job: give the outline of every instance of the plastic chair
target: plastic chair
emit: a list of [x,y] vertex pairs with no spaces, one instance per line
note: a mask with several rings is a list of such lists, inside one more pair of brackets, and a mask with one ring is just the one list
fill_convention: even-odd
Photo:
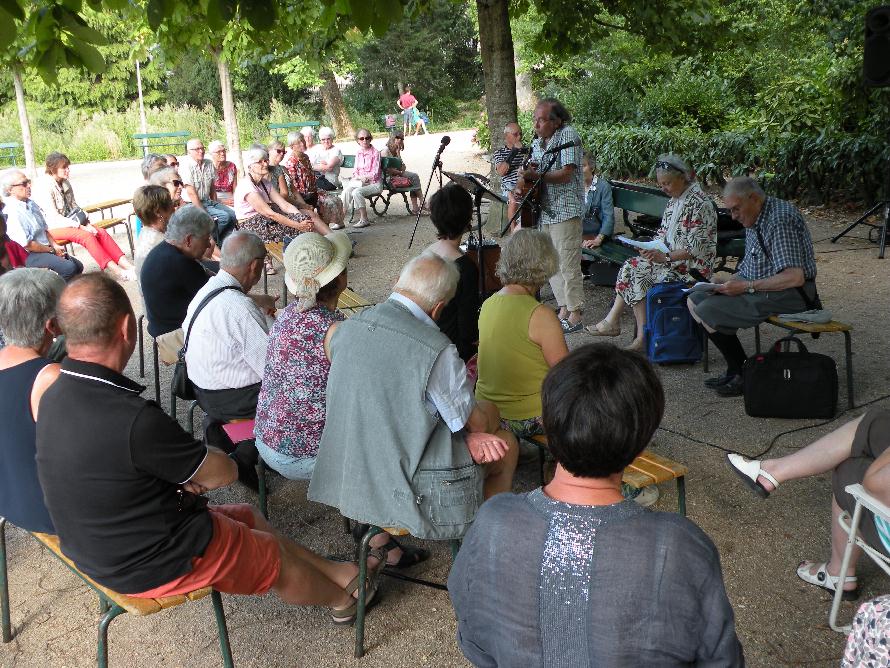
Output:
[[838,519],[839,525],[849,535],[843,558],[829,618],[830,627],[837,632],[850,633],[851,625],[839,626],[837,620],[843,593],[843,588],[854,545],[856,545],[886,573],[890,576],[890,559],[877,549],[869,545],[857,535],[863,509],[868,510],[890,523],[890,508],[867,493],[861,484],[854,484],[846,487],[845,491],[856,500],[852,520],[847,512],[843,512]]

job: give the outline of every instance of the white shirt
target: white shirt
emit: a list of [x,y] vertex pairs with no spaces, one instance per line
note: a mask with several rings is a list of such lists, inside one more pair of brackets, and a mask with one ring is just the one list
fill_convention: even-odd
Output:
[[340,184],[339,175],[343,155],[341,149],[333,144],[330,149],[326,149],[320,144],[313,147],[314,151],[308,152],[313,168],[319,171],[317,165],[320,161],[329,162],[335,159],[340,159],[336,167],[329,171],[323,173],[325,177],[331,184],[336,186]]
[[[451,344],[440,353],[431,370],[426,390],[426,405],[431,414],[438,414],[454,434],[464,428],[476,404],[474,393],[468,380],[466,367],[460,357],[455,344]],[[405,306],[420,321],[438,331],[438,326],[417,304],[407,297],[398,293],[392,293],[389,299]]]
[[195,309],[210,292],[225,286],[237,286],[237,290],[225,290],[213,298],[200,312],[191,331],[186,356],[189,379],[198,387],[205,390],[233,389],[246,387],[261,382],[264,370],[268,340],[268,334],[272,321],[241,288],[237,280],[223,269],[215,276],[210,278],[197,294],[189,305],[182,331],[187,332]]

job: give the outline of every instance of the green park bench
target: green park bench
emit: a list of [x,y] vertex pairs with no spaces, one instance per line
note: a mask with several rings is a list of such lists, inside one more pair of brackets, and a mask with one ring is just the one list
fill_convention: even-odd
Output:
[[[185,154],[188,138],[192,136],[190,132],[186,131],[176,131],[173,132],[136,133],[132,135],[133,139],[142,146],[144,156],[156,149],[173,147],[175,149],[181,147],[182,151],[181,154]],[[176,154],[175,151],[165,151],[165,153],[172,153]]]
[[286,123],[268,123],[267,126],[272,137],[277,140],[281,137],[286,135],[292,131],[298,131],[304,127],[311,127],[316,132],[321,122],[314,120]]
[[15,167],[17,166],[16,159],[18,152],[20,148],[20,144],[13,142],[8,143],[0,143],[0,161],[4,162],[8,162],[10,166]]

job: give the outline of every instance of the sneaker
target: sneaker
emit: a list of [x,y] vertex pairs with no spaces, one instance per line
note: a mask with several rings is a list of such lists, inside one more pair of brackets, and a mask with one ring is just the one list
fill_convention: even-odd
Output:
[[717,394],[722,397],[732,397],[743,396],[744,392],[744,383],[741,375],[735,375],[724,384],[715,388],[714,388]]
[[732,379],[736,375],[734,374],[725,373],[719,376],[709,378],[704,381],[704,386],[713,389],[724,385]]
[[334,230],[340,230],[344,228],[344,225],[340,223],[332,223],[329,227],[329,229]]
[[370,221],[366,220],[359,219],[359,220],[354,223],[353,222],[353,227],[356,228],[364,228],[370,226]]

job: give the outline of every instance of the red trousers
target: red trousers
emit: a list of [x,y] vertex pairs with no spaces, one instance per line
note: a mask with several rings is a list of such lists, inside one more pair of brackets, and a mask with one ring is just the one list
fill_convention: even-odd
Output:
[[98,232],[95,236],[82,227],[68,227],[49,230],[52,236],[58,243],[72,242],[84,247],[103,271],[109,262],[117,263],[124,254],[108,232],[101,228],[97,228]]

